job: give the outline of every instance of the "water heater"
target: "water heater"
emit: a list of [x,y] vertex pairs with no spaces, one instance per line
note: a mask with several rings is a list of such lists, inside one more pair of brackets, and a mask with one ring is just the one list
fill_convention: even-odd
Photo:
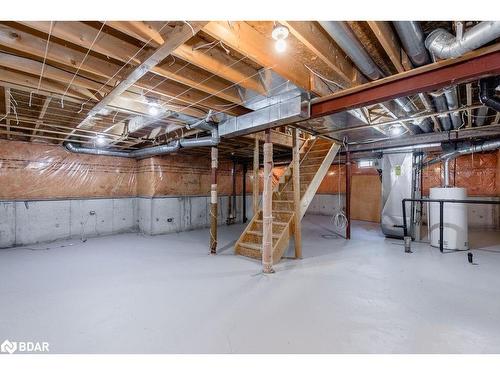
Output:
[[[443,222],[444,226],[443,235],[443,248],[450,250],[469,250],[468,237],[468,228],[467,205],[463,203],[444,203]],[[430,203],[430,213],[429,217],[430,223],[430,236],[431,246],[435,247],[439,247],[440,235],[440,203]],[[431,188],[429,198],[432,199],[454,199],[463,200],[467,198],[467,192],[465,188],[447,187],[441,188]]]

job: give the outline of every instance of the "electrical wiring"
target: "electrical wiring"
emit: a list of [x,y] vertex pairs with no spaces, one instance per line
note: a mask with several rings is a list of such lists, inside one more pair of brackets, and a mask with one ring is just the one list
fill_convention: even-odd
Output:
[[[101,26],[101,27],[92,42],[83,58],[69,83],[66,88],[60,100],[61,104],[61,107],[64,108],[64,99],[73,82],[81,68],[81,67],[89,54],[92,48],[97,40],[103,29],[106,23],[106,20]],[[51,26],[52,28],[52,24],[51,22]],[[47,45],[48,47],[48,42]]]
[[[45,67],[46,60],[48,52],[48,49],[52,32],[53,26],[53,21],[51,21],[45,49],[43,61],[41,71],[37,88],[37,94],[41,88],[41,84],[44,71]],[[30,92],[29,105],[31,107],[32,92]]]

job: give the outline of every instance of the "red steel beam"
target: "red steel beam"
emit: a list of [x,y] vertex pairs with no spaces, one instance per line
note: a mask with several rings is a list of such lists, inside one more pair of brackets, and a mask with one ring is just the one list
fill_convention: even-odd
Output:
[[493,51],[488,47],[489,52],[476,51],[455,60],[447,60],[435,63],[373,82],[361,85],[351,89],[347,89],[331,95],[314,100],[311,105],[311,118],[316,118],[348,110],[382,102],[396,98],[413,95],[419,93],[433,91],[448,86],[472,81],[487,76],[500,74],[500,51],[498,46],[494,46]]

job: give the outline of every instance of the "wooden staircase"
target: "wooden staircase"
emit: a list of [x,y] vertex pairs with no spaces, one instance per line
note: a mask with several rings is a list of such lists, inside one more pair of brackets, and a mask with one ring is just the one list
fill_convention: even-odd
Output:
[[[300,220],[301,220],[334,159],[340,146],[336,143],[323,139],[316,138],[305,141],[300,150]],[[293,222],[295,214],[293,198],[293,184],[292,180],[293,164],[290,164],[273,189],[272,205],[273,227],[273,264],[278,263],[288,248],[290,237],[293,233]],[[263,231],[262,209],[254,216],[234,246],[236,254],[258,259],[262,259],[262,241]]]

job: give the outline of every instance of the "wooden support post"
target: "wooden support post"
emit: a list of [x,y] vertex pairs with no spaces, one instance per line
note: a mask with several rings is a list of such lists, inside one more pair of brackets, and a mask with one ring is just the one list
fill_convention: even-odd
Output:
[[346,215],[347,219],[346,232],[346,239],[350,239],[351,237],[351,217],[350,213],[351,189],[351,162],[350,153],[347,149],[346,152],[346,198],[345,196],[346,202]]
[[247,222],[246,209],[246,184],[247,168],[247,164],[243,162],[242,167],[242,222],[245,223]]
[[272,243],[272,228],[273,224],[272,211],[272,197],[273,191],[272,178],[273,156],[273,146],[271,142],[271,134],[269,129],[265,131],[264,156],[264,178],[263,201],[263,232],[262,253],[263,273],[273,273],[274,271],[272,265],[272,252],[273,248]]
[[257,215],[259,211],[259,141],[257,136],[255,139],[254,153],[253,160],[253,184],[252,188],[253,198],[253,215]]
[[292,132],[293,154],[293,164],[292,168],[293,176],[293,188],[294,212],[295,210],[294,219],[294,231],[295,253],[295,258],[302,258],[301,228],[300,199],[300,149],[297,129],[293,128]]
[[7,135],[7,139],[11,139],[10,130],[10,121],[8,117],[11,112],[11,100],[10,96],[11,96],[10,92],[10,88],[4,88],[5,107],[6,125]]
[[217,244],[217,205],[218,198],[217,195],[217,178],[218,156],[218,151],[217,147],[211,147],[211,192],[210,215],[210,253],[214,255],[216,254]]

